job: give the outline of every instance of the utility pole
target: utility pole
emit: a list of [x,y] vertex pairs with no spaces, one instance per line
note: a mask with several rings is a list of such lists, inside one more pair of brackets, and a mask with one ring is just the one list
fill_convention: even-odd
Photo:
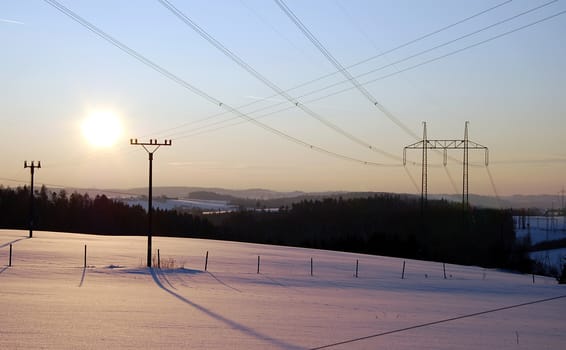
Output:
[[423,122],[423,129],[422,152],[422,156],[421,193],[421,215],[423,215],[426,208],[428,192],[428,150],[427,131],[426,122]]
[[30,196],[30,203],[29,226],[29,238],[33,238],[34,216],[34,173],[36,168],[41,168],[41,163],[39,160],[36,165],[34,160],[30,162],[32,163],[28,164],[26,160],[25,162],[24,160],[24,169],[26,168],[30,168],[31,177]]
[[149,178],[148,201],[148,236],[147,259],[147,267],[151,267],[152,261],[152,197],[152,170],[153,154],[162,146],[171,146],[172,143],[171,140],[166,140],[165,139],[163,143],[159,143],[157,139],[150,139],[149,142],[140,142],[136,139],[130,139],[130,145],[139,145],[143,147],[147,152],[149,156]]

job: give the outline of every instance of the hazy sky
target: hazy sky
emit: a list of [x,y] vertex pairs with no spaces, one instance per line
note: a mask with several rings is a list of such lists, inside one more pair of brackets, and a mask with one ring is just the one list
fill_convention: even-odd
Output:
[[[285,4],[332,56],[385,108],[396,124],[339,73],[330,61],[313,45],[273,0],[207,1],[169,0],[177,9],[269,83],[262,82],[208,42],[158,1],[60,1],[64,6],[145,59],[145,64],[65,15],[47,2],[36,0],[0,0],[0,115],[3,145],[0,165],[0,184],[15,186],[29,182],[29,169],[23,169],[23,161],[41,160],[43,168],[36,172],[36,182],[68,187],[123,188],[147,186],[148,156],[141,147],[128,145],[131,137],[140,141],[172,139],[174,145],[157,150],[154,162],[154,186],[207,186],[317,191],[332,190],[420,192],[420,151],[409,151],[407,168],[402,167],[403,148],[422,138],[422,122],[427,121],[429,139],[463,139],[465,121],[469,121],[469,139],[490,148],[490,166],[486,170],[482,151],[470,151],[470,193],[494,194],[489,172],[499,194],[557,194],[566,183],[566,1],[460,1],[365,1],[343,0],[311,1],[285,0]],[[429,193],[460,193],[462,184],[461,151],[452,150],[446,167],[442,166],[442,153],[429,152]],[[93,145],[84,137],[85,121],[92,113],[114,114],[123,128],[116,145],[107,147]],[[116,131],[104,126],[102,133],[109,137]],[[241,113],[260,122],[261,126],[245,120]],[[286,90],[286,96],[276,95],[273,89]],[[364,143],[384,152],[372,151]],[[209,97],[195,93],[195,88]]]

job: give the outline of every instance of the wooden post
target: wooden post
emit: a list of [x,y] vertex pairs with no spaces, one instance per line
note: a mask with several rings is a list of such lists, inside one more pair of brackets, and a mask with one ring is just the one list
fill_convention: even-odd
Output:
[[83,267],[86,268],[87,266],[87,246],[85,243],[84,250],[84,262]]
[[258,254],[257,265],[257,274],[261,273],[260,272],[260,257]]
[[404,279],[405,267],[405,263],[407,262],[403,261],[402,275],[402,279]]
[[533,272],[532,277],[532,283],[535,284],[535,276]]
[[160,261],[160,251],[161,250],[157,249],[158,262],[158,266],[159,270],[161,268]]
[[358,273],[359,261],[357,258],[356,263],[355,277],[358,278]]
[[310,263],[310,275],[313,276],[313,259],[311,256]]
[[12,250],[13,252],[12,244],[10,244],[9,255],[9,265],[7,266],[11,267],[12,265]]
[[205,262],[205,266],[204,270],[207,271],[208,259],[209,252],[207,250],[206,255]]
[[445,263],[443,263],[443,269],[444,275],[444,279],[447,279],[445,265]]

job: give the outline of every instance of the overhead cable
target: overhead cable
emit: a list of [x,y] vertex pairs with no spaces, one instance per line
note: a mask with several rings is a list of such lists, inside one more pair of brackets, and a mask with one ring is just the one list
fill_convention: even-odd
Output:
[[[349,69],[365,63],[420,41],[463,23],[496,9],[511,2],[513,0],[508,0],[501,3],[476,13],[470,16],[423,35],[399,45],[386,51],[345,67],[347,69]],[[284,90],[285,92],[289,92],[311,84],[319,81],[339,73],[338,71],[332,72]],[[223,112],[199,119],[199,120],[181,124],[175,127],[166,129],[159,132],[165,132],[169,131],[190,125],[226,114],[227,112]],[[258,103],[262,100],[257,100],[237,107],[238,109],[245,108]],[[266,99],[272,98],[278,96],[278,93],[267,97]],[[284,102],[281,102],[271,106],[281,105]]]
[[192,29],[204,39],[241,67],[242,68],[271,89],[279,96],[283,97],[291,104],[305,112],[305,113],[341,135],[362,146],[390,158],[397,160],[402,160],[399,156],[383,150],[361,139],[346,131],[342,128],[323,117],[290,95],[256,70],[241,58],[216,39],[179,9],[173,5],[169,0],[158,0],[163,6],[171,12],[184,23]]
[[283,11],[299,29],[311,42],[341,74],[345,76],[348,81],[352,83],[357,90],[361,93],[386,116],[394,123],[412,137],[418,140],[418,136],[380,103],[377,100],[366,88],[359,84],[359,83],[350,73],[326,48],[312,33],[285,3],[283,0],[274,0]]
[[[553,3],[555,0],[536,7],[519,14],[464,35],[420,52],[371,70],[356,76],[355,79],[376,72],[398,64],[432,51],[439,48],[463,39],[516,18]],[[554,15],[524,26],[468,46],[416,64],[368,81],[359,84],[365,85],[426,65],[469,49],[499,38],[556,16]],[[320,88],[306,92],[295,98],[303,98],[346,83],[349,80],[344,80],[339,82]],[[305,101],[305,103],[315,102],[321,100],[352,90],[354,87],[349,87],[309,100]],[[250,114],[276,107],[286,102],[279,102],[268,106],[265,106],[248,113]],[[324,78],[324,76],[296,86],[284,91],[287,92],[305,86],[313,82]],[[265,114],[264,116],[270,115],[293,109],[294,107],[281,109],[272,113]],[[237,108],[245,108],[259,102],[254,100],[253,102],[243,105]],[[192,122],[183,124],[177,127],[164,130],[166,131],[173,130],[193,123]],[[204,118],[198,121],[202,121],[222,115],[223,113]],[[267,97],[266,99],[279,96],[276,94]],[[167,135],[169,136],[174,135],[178,135],[179,133]],[[234,119],[230,117],[227,121]],[[345,68],[348,69],[354,65]],[[452,25],[444,28],[452,27]]]
[[403,166],[400,164],[389,164],[363,160],[331,151],[304,141],[256,120],[201,90],[142,55],[103,31],[71,10],[55,0],[44,0],[44,1],[97,35],[134,58],[195,94],[225,110],[272,133],[304,147],[337,158],[366,165],[392,167],[398,167]]

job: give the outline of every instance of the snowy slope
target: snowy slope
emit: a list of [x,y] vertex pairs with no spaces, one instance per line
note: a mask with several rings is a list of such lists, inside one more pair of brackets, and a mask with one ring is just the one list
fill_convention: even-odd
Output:
[[[566,222],[563,217],[551,217],[536,216],[527,218],[524,229],[518,217],[515,217],[516,225],[516,237],[519,239],[529,236],[533,245],[541,242],[566,239]],[[544,265],[551,266],[561,271],[564,260],[566,257],[566,248],[561,249],[554,249],[546,251],[537,251],[529,254],[530,258]]]
[[[193,200],[183,199],[163,199],[155,198],[152,202],[152,208],[164,210],[185,210],[198,209],[212,211],[233,211],[238,209],[237,206],[231,205],[227,201],[213,200],[203,200],[197,199]],[[148,204],[147,199],[119,199],[123,202],[131,206],[140,206],[147,211]]]
[[[152,270],[145,268],[146,237],[113,237],[45,232],[36,232],[33,239],[27,239],[24,231],[0,230],[0,308],[2,315],[0,330],[0,349],[35,348],[62,349],[307,349],[382,333],[390,333],[328,348],[333,349],[560,349],[566,342],[566,286],[557,285],[553,279],[537,276],[533,285],[533,277],[474,267],[446,265],[446,280],[441,263],[406,260],[405,279],[401,279],[403,259],[315,250],[181,238],[154,238],[154,248],[159,249],[163,262],[175,260],[175,269]],[[554,297],[562,298],[463,318],[458,317]],[[13,243],[13,267],[7,267],[9,243]],[[87,268],[83,268],[84,244],[88,245]],[[204,256],[209,251],[208,271],[204,271]],[[359,278],[354,277],[356,260],[359,260]],[[312,258],[314,275],[310,275],[310,258]],[[261,262],[259,275],[257,271],[258,254]]]

